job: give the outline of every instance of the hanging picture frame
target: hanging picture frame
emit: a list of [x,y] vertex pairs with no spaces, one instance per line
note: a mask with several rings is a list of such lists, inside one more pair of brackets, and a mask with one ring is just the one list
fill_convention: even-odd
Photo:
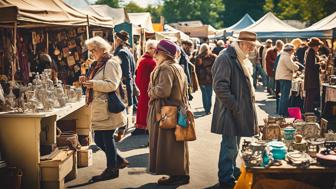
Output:
[[104,34],[103,31],[92,31],[93,37],[98,36],[102,37],[102,39]]
[[76,64],[76,62],[74,56],[68,56],[67,59],[67,63],[69,67],[70,67]]
[[85,33],[86,32],[86,28],[84,27],[80,27],[78,28],[77,29],[77,33]]
[[70,52],[69,53],[69,48],[68,47],[64,47],[62,50],[63,56],[64,58],[68,57]]

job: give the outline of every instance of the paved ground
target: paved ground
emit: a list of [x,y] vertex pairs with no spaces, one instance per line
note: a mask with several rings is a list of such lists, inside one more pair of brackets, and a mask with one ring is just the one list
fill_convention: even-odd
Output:
[[[137,148],[142,145],[143,145],[147,142],[147,138],[144,136],[128,136],[118,144],[118,148],[122,156],[126,158],[130,162],[130,166],[120,171],[120,175],[117,179],[86,185],[85,184],[91,177],[100,173],[105,167],[105,155],[100,151],[94,154],[94,165],[86,168],[82,168],[78,170],[78,178],[65,184],[68,187],[73,187],[83,189],[97,189],[132,188],[141,188],[145,189],[156,188],[188,188],[192,189],[199,188],[208,188],[215,185],[217,182],[217,166],[220,142],[221,140],[221,136],[210,133],[210,127],[212,115],[204,116],[201,100],[201,96],[200,92],[194,93],[194,100],[192,101],[192,105],[196,119],[197,133],[197,140],[189,143],[190,163],[190,175],[191,177],[190,184],[177,187],[159,187],[155,182],[162,176],[152,175],[146,172],[148,152],[148,148]],[[274,114],[275,106],[274,100],[267,99],[266,93],[257,90],[256,95],[256,100],[258,119],[259,123],[263,123],[263,118],[267,117],[267,114]]]

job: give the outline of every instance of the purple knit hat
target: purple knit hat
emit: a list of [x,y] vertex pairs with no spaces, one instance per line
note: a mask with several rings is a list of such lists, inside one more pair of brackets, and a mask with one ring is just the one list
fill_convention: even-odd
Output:
[[176,54],[177,49],[176,45],[172,42],[168,40],[164,39],[160,41],[157,45],[156,50],[159,51],[163,52],[164,53],[168,56],[174,59]]

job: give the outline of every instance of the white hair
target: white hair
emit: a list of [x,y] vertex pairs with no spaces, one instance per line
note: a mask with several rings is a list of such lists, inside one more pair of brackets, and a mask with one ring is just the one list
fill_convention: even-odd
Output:
[[105,40],[101,37],[100,36],[96,36],[86,40],[85,43],[86,46],[94,46],[104,50],[104,52],[109,52],[111,49],[112,48],[110,44]]
[[222,40],[218,40],[217,43],[218,46],[223,47],[224,45],[224,41]]
[[156,48],[157,44],[157,41],[155,40],[147,40],[146,43],[146,52],[147,52],[152,48]]
[[201,54],[205,52],[209,52],[210,50],[209,45],[207,43],[203,43],[200,47],[199,54]]

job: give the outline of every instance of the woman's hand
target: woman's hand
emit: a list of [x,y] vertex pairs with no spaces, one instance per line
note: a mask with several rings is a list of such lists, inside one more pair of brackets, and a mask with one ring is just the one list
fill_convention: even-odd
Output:
[[83,86],[87,88],[93,88],[93,82],[94,81],[91,80],[83,82]]

